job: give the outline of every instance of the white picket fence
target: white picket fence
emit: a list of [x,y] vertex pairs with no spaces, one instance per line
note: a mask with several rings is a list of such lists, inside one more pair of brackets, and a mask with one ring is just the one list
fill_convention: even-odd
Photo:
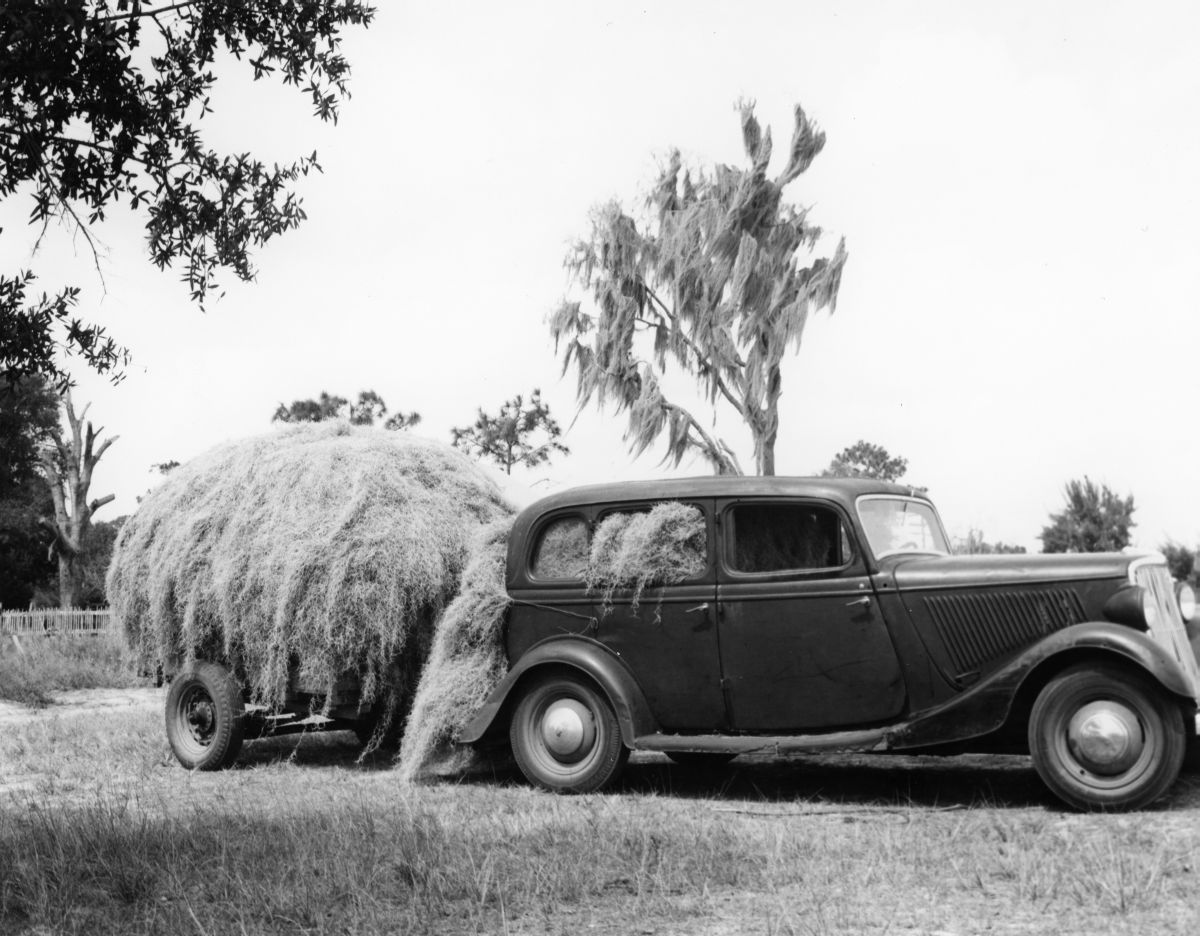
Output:
[[38,609],[27,611],[0,611],[0,636],[11,635],[30,636],[44,634],[83,633],[98,633],[106,631],[116,625],[110,610],[68,609]]

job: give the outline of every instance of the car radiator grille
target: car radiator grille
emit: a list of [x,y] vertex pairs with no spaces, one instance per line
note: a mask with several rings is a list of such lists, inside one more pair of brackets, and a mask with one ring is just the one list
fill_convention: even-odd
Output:
[[1134,573],[1136,583],[1147,590],[1154,598],[1158,611],[1157,619],[1150,631],[1152,637],[1166,648],[1169,655],[1178,662],[1191,683],[1193,698],[1200,698],[1200,666],[1191,647],[1175,596],[1174,585],[1166,566],[1160,563],[1145,563],[1137,566]]
[[1079,597],[1074,591],[1065,589],[1008,590],[985,593],[929,596],[926,600],[927,608],[958,675],[964,676],[976,670],[979,664],[1030,643],[1052,632],[1084,621],[1083,610]]

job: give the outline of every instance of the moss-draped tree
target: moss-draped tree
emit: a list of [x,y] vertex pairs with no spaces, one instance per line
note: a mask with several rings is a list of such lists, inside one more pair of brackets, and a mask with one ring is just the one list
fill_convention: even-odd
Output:
[[673,368],[696,379],[710,405],[728,404],[751,431],[757,474],[774,475],[784,358],[798,351],[809,315],[823,309],[834,310],[846,254],[844,238],[831,257],[815,257],[806,264],[823,232],[808,220],[808,210],[784,201],[784,190],[806,171],[825,145],[825,136],[798,105],[784,169],[772,178],[767,173],[773,150],[770,130],[761,129],[750,102],[739,107],[748,168],[719,165],[707,173],[685,170],[678,150],[673,153],[646,201],[653,214],[642,228],[616,201],[593,209],[590,233],[573,246],[565,263],[574,284],[590,301],[566,298],[551,318],[551,330],[565,370],[576,369],[578,404],[613,404],[628,417],[626,440],[636,456],[666,434],[667,459],[677,464],[688,453],[702,454],[718,473],[743,473],[731,447],[711,430],[711,423],[666,397],[662,377]]

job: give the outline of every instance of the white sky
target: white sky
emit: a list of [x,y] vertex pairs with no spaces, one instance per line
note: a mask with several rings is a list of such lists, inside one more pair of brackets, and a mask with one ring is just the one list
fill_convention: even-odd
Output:
[[[70,281],[85,288],[81,311],[98,317],[136,356],[119,388],[78,369],[77,402],[92,401],[91,417],[119,438],[97,469],[92,495],[117,494],[98,520],[133,511],[157,461],[185,460],[224,440],[267,431],[276,405],[327,391],[347,397],[375,388],[392,408],[422,412],[421,432],[448,441],[449,428],[538,385],[564,425],[574,413],[573,376],[561,379],[544,320],[568,286],[561,265],[568,241],[586,231],[588,208],[613,196],[634,207],[672,145],[696,163],[744,162],[734,101],[750,97],[775,136],[779,169],[796,101],[828,132],[827,148],[791,191],[831,236],[846,235],[849,256],[836,315],[812,320],[800,355],[786,365],[778,471],[811,474],[860,437],[909,458],[908,482],[928,486],[952,535],[980,527],[987,538],[1040,548],[1038,536],[1068,479],[1086,474],[1136,498],[1136,544],[1200,540],[1199,446],[1194,428],[1200,193],[1200,8],[1192,3],[900,3],[414,4],[383,0],[375,26],[347,38],[352,94],[336,128],[320,125],[299,93],[230,73],[206,127],[211,143],[285,162],[318,148],[325,173],[301,183],[309,222],[258,253],[258,282],[236,284],[203,315],[173,273],[156,272],[146,256],[138,217],[117,211],[101,234],[108,248],[103,289],[84,245],[54,231],[36,257],[28,256],[27,202],[4,206],[0,269],[33,266],[46,290]],[[663,473],[653,451],[634,463],[623,445],[624,418],[585,411],[565,439],[574,452],[536,475],[558,485]],[[749,466],[750,438],[729,418],[719,427]]]

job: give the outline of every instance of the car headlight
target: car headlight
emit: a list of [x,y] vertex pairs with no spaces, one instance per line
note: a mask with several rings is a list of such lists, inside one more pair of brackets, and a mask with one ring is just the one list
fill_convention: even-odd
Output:
[[1180,582],[1176,586],[1175,591],[1180,613],[1184,621],[1189,621],[1196,615],[1196,599],[1194,590],[1188,584]]
[[1157,605],[1154,596],[1149,589],[1141,588],[1142,614],[1148,629],[1153,629],[1157,623],[1158,611]]
[[1103,613],[1111,621],[1142,629],[1149,629],[1157,624],[1158,608],[1153,595],[1149,590],[1137,585],[1130,583],[1120,588],[1109,597],[1104,606]]

